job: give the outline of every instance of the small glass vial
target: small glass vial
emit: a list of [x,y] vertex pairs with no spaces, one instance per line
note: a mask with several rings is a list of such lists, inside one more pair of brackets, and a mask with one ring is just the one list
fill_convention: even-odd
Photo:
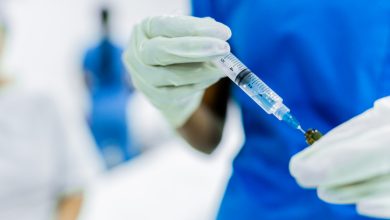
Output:
[[308,145],[312,145],[313,144],[317,141],[323,136],[321,132],[320,132],[316,129],[308,129],[305,134],[305,138]]

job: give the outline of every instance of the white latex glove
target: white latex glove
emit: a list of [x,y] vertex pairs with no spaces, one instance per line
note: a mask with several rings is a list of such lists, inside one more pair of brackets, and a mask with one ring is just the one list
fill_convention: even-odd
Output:
[[226,41],[231,37],[231,32],[228,27],[210,18],[198,18],[187,16],[158,16],[148,18],[144,20],[134,28],[131,38],[130,44],[124,56],[124,61],[131,75],[135,87],[146,95],[153,105],[157,107],[174,127],[181,127],[186,121],[199,106],[205,89],[216,82],[225,75],[210,61],[216,58],[227,54],[231,51],[229,45]]
[[373,108],[343,124],[333,130],[323,137],[316,143],[294,156],[290,162],[290,172],[301,186],[311,188],[317,188],[318,196],[325,201],[338,204],[357,204],[357,209],[360,214],[375,217],[390,218],[390,97],[377,100]]

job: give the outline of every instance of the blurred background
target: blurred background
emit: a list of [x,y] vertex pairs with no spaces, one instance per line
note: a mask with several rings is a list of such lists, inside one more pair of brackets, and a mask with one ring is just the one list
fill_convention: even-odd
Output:
[[[147,16],[174,13],[188,14],[190,10],[188,0],[112,0],[108,1],[84,0],[0,0],[0,18],[6,25],[7,39],[5,44],[2,76],[11,79],[27,94],[43,94],[58,110],[58,118],[63,122],[65,129],[61,132],[72,133],[69,142],[83,148],[90,148],[79,154],[89,154],[82,160],[95,160],[91,163],[74,163],[71,155],[68,164],[74,165],[76,170],[80,170],[82,166],[93,166],[93,176],[83,190],[83,203],[79,219],[86,220],[113,219],[214,219],[230,171],[231,161],[243,140],[238,108],[231,102],[227,124],[221,145],[213,155],[205,156],[193,150],[171,130],[156,110],[139,94],[131,87],[131,82],[120,61],[122,52],[131,33],[132,26]],[[32,156],[46,154],[31,146]],[[56,142],[62,142],[54,135],[46,134]],[[47,107],[39,102],[32,102],[34,106]],[[8,201],[0,197],[0,204]],[[40,127],[39,120],[34,126]],[[2,183],[6,190],[8,185]]]

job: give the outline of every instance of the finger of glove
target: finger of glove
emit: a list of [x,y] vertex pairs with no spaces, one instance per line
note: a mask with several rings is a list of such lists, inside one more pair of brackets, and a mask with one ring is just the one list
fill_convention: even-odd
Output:
[[354,117],[338,126],[330,131],[319,140],[321,141],[317,141],[316,144],[312,145],[311,148],[318,148],[318,151],[327,148],[325,147],[330,147],[344,140],[352,139],[361,134],[376,127],[381,120],[380,118],[376,117],[373,109],[369,109],[363,113]]
[[177,128],[183,126],[184,124],[193,113],[200,105],[202,101],[202,98],[204,94],[204,89],[203,91],[197,92],[192,94],[192,96],[182,101],[175,106],[167,106],[167,108],[161,109],[163,114],[168,120],[173,127]]
[[362,201],[357,204],[357,212],[362,215],[373,217],[377,218],[390,219],[390,196],[388,195],[384,195],[386,196],[381,196],[377,198],[374,198]]
[[144,82],[143,78],[142,78],[137,75],[133,75],[132,79],[135,87],[139,90],[143,92],[149,99],[157,108],[168,108],[172,105],[176,105],[184,100],[186,100],[191,97],[196,93],[200,92],[204,90],[211,85],[218,81],[218,79],[212,79],[205,81],[201,83],[181,86],[163,86],[157,87],[150,84],[151,83]]
[[206,37],[217,38],[224,41],[228,40],[231,36],[231,30],[225,25],[221,23],[217,22],[213,19],[209,18],[200,18],[189,16],[158,16],[145,19],[141,24],[143,30],[149,39],[161,36],[163,37],[172,38],[190,36],[202,36]]
[[194,88],[194,86],[183,86],[178,88],[172,87],[173,88],[168,87],[160,88],[152,86],[151,84],[145,83],[137,75],[133,75],[133,80],[135,87],[143,93],[155,107],[161,111],[161,112],[172,126],[176,128],[181,126],[196,109],[200,104],[204,91],[200,84],[198,88]]
[[337,141],[331,146],[326,146],[321,140],[316,144],[306,149],[292,158],[290,164],[290,171],[300,185],[304,187],[316,187],[319,185],[333,185],[350,184],[384,174],[388,173],[390,169],[389,161],[390,149],[388,146],[390,142],[388,135],[390,131],[390,125],[384,126],[369,130],[361,134],[356,134],[355,137]]
[[[157,87],[159,88],[157,88],[160,94],[170,94],[175,93],[174,97],[176,101],[180,102],[181,100],[185,99],[189,96],[193,95],[196,92],[202,91],[218,81],[220,79],[211,79],[200,83],[187,85],[181,86]],[[172,102],[172,99],[170,99],[169,102]]]
[[216,67],[213,63],[209,62],[205,62],[201,63],[190,63],[186,64],[172,65],[165,67],[159,67],[167,71],[167,77],[169,74],[169,79],[166,79],[165,84],[156,84],[159,86],[179,86],[197,84],[201,84],[205,82],[211,81],[215,81],[225,76],[221,70]]
[[[123,56],[123,61],[132,76],[136,75],[136,77],[153,87],[166,86],[178,86],[199,83],[203,81],[207,81],[211,79],[215,80],[225,75],[211,62],[193,63],[189,63],[164,66],[154,66],[145,64],[141,59],[139,55],[139,44],[146,39],[140,31],[134,30],[135,34],[131,37],[131,46],[126,51]],[[138,30],[138,27],[134,28]]]
[[386,193],[390,195],[390,174],[384,176],[373,178],[372,179],[347,185],[336,186],[330,187],[318,187],[318,196],[323,200],[330,203],[341,204],[346,204],[357,203],[360,201],[374,197],[386,194]]
[[205,37],[186,37],[172,38],[159,37],[144,41],[140,47],[139,54],[143,62],[148,65],[166,66],[168,65],[186,63],[194,63],[211,61],[213,59],[228,54],[230,51],[230,45],[226,42],[215,38]]
[[[372,120],[372,109],[346,122],[329,132],[312,145],[306,148],[292,157],[290,161],[289,167],[291,175],[296,178],[298,184],[304,187],[311,188],[315,187],[323,181],[327,174],[328,167],[332,165],[331,162],[334,158],[329,158],[329,154],[333,153],[332,148],[340,148],[341,150],[346,147],[339,147],[345,145],[344,143],[350,141],[354,141],[356,137],[364,133],[372,127],[372,124],[375,124],[376,120]],[[350,155],[352,157],[353,150]]]
[[330,146],[334,143],[347,138],[353,138],[357,135],[363,133],[368,130],[374,129],[379,126],[384,124],[388,124],[390,121],[390,96],[378,100],[374,102],[374,107],[355,117],[337,127],[329,132],[322,140],[323,142],[327,142],[327,145]]
[[375,111],[374,113],[375,117],[380,118],[382,124],[390,124],[390,96],[379,99],[379,100],[376,101],[374,107]]
[[[325,178],[327,170],[326,167],[332,166],[332,161],[337,160],[337,157],[344,156],[348,159],[353,157],[354,149],[351,149],[350,155],[346,156],[345,152],[339,156],[335,155],[336,158],[328,158],[332,153],[334,148],[336,152],[345,150],[345,146],[350,146],[352,142],[356,142],[357,138],[363,135],[362,140],[366,139],[366,133],[373,130],[374,135],[379,125],[386,127],[387,124],[381,123],[383,117],[379,116],[373,108],[359,115],[334,129],[328,133],[313,145],[307,148],[293,157],[290,162],[290,172],[297,180],[300,185],[304,187],[314,187],[321,182]],[[357,143],[356,146],[364,146],[361,144]],[[371,146],[371,143],[367,144]]]

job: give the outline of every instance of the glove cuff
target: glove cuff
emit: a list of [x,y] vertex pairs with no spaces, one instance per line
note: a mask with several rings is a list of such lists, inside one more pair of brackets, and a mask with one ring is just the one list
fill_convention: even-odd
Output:
[[201,103],[204,94],[204,90],[196,93],[190,97],[187,97],[186,100],[185,100],[178,102],[175,100],[175,104],[168,107],[162,108],[158,108],[165,117],[171,126],[175,128],[178,128],[184,125],[194,112],[197,110]]

